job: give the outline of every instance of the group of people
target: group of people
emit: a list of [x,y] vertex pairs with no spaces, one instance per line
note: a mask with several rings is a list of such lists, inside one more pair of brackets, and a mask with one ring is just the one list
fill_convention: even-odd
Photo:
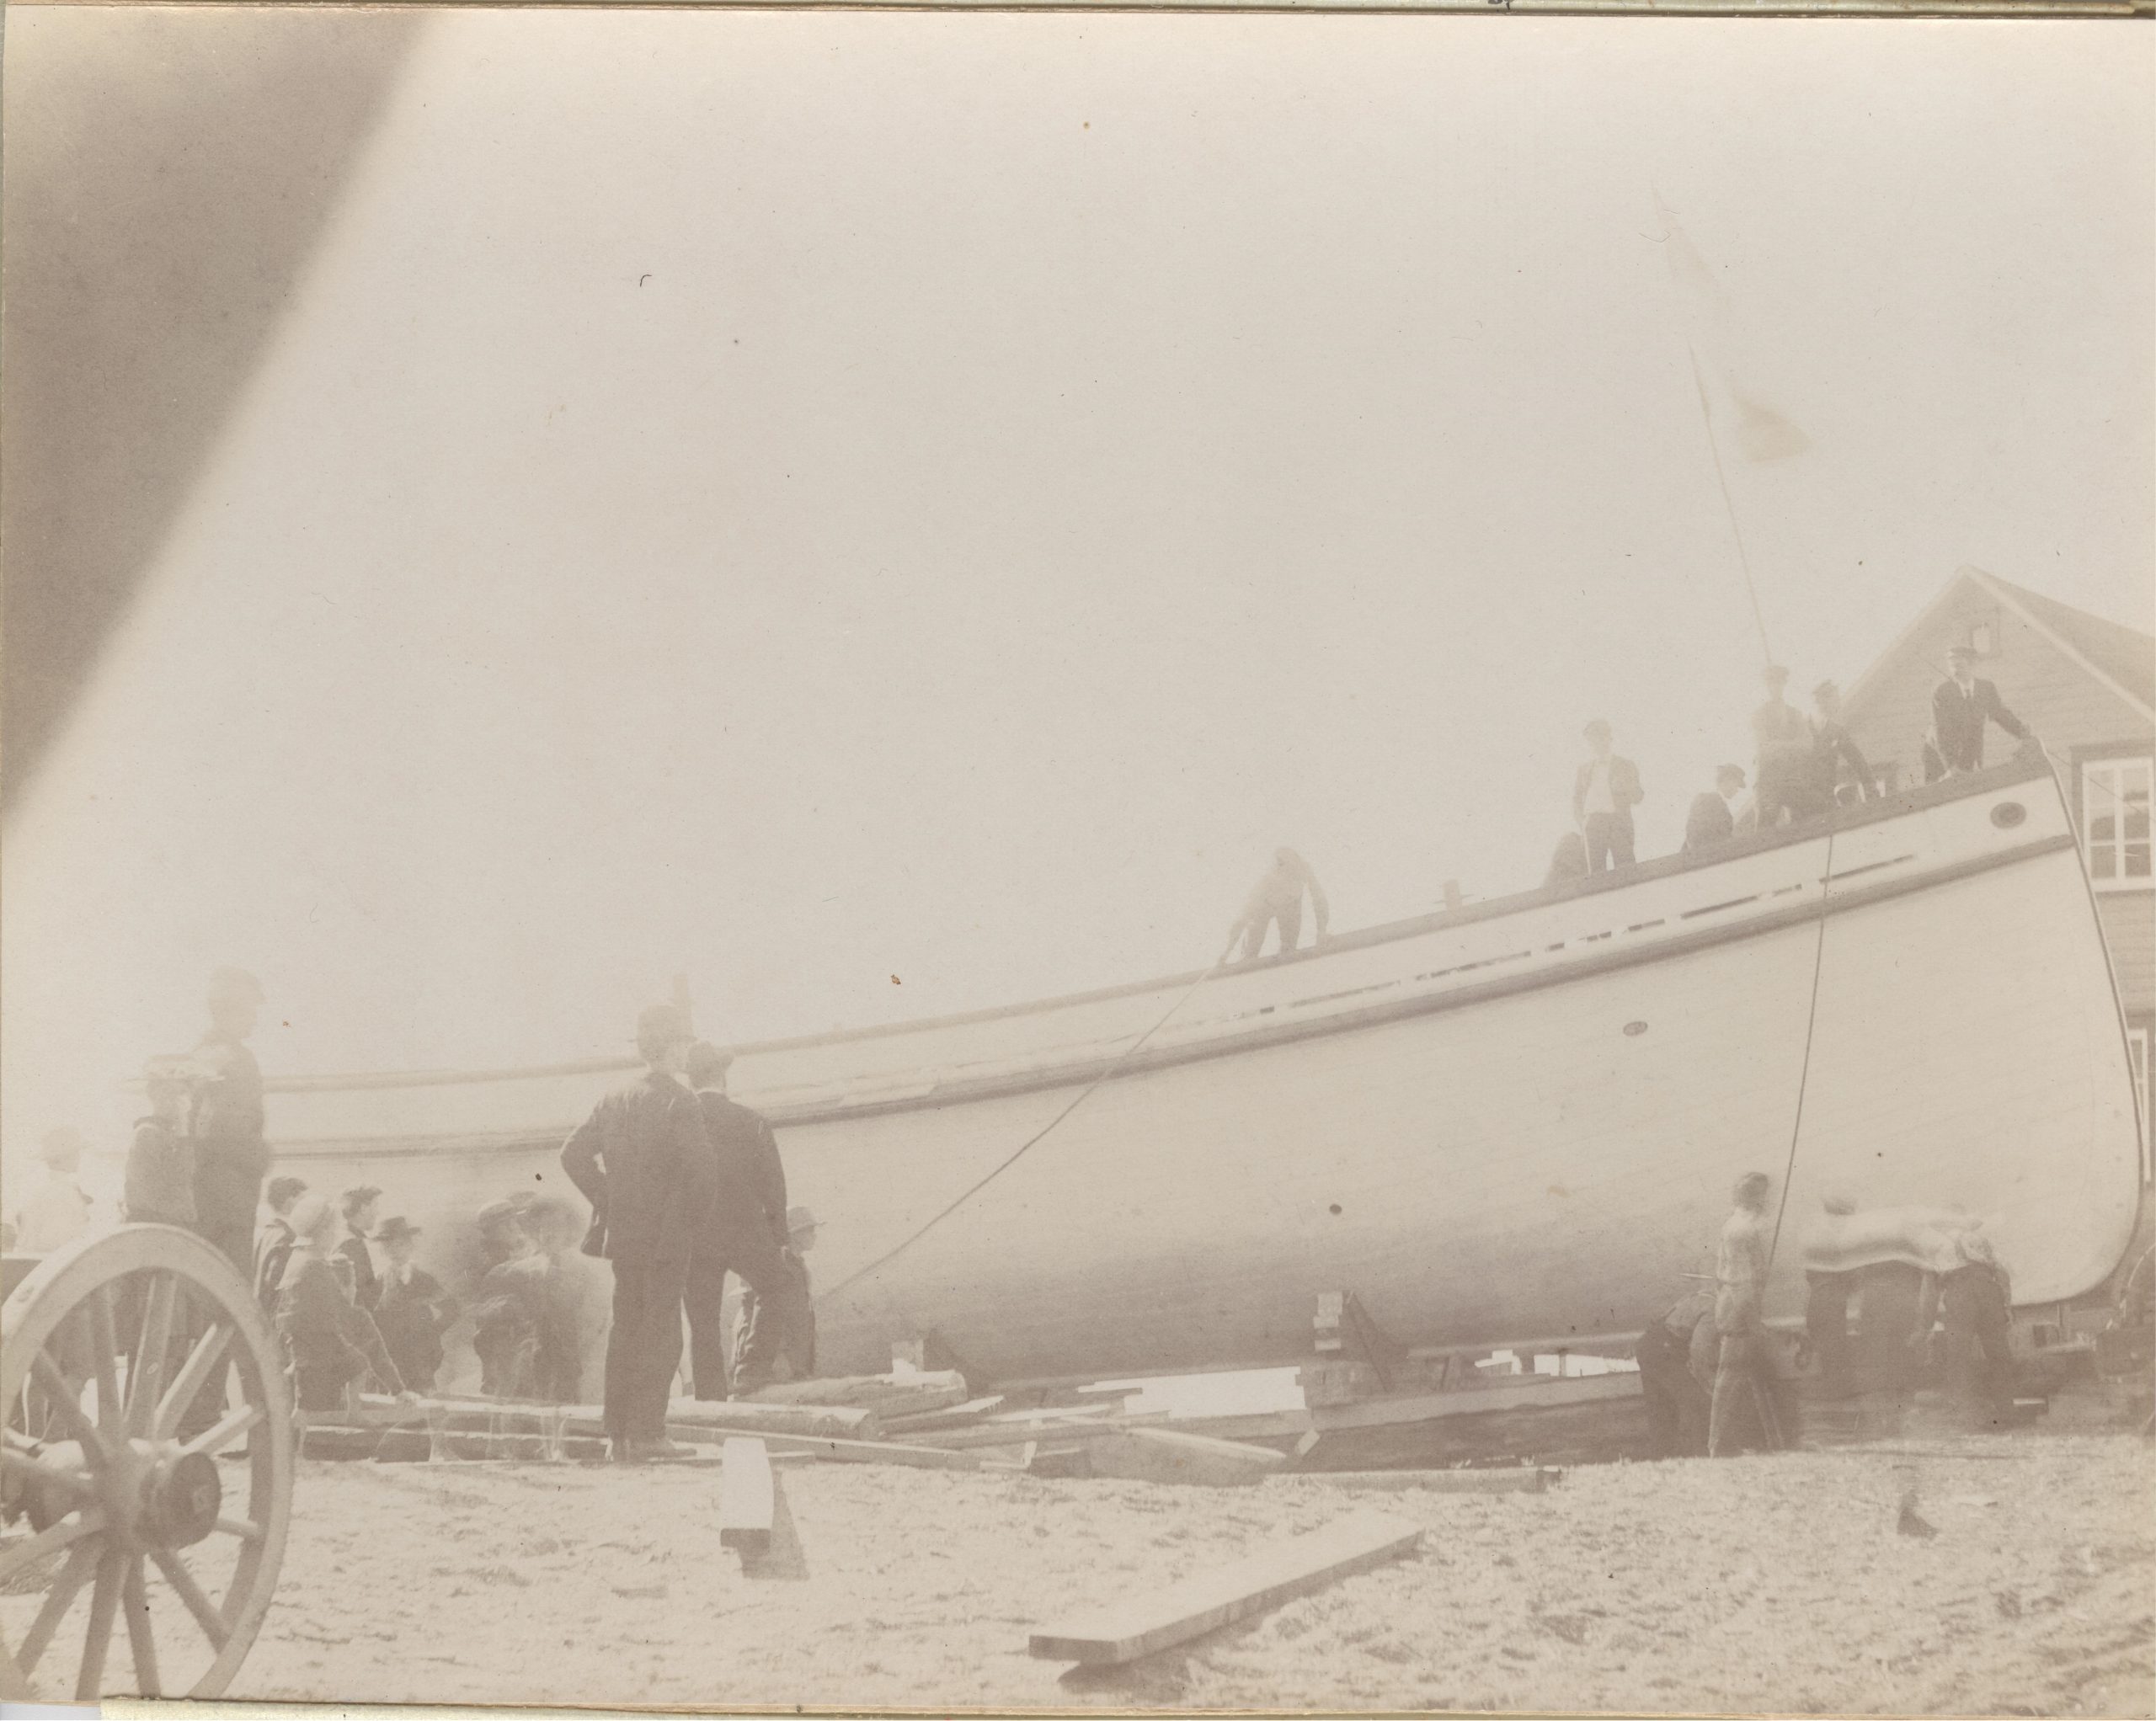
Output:
[[[682,1360],[685,1315],[693,1395],[708,1400],[756,1389],[784,1368],[802,1375],[814,1371],[814,1328],[809,1284],[801,1255],[807,1239],[789,1232],[783,1170],[768,1122],[726,1096],[727,1053],[698,1041],[683,1010],[659,1004],[642,1012],[636,1031],[644,1074],[606,1095],[563,1146],[561,1164],[594,1212],[584,1249],[609,1260],[614,1285],[604,1368],[603,1420],[616,1460],[641,1463],[676,1455],[665,1434],[670,1395]],[[734,1357],[728,1366],[721,1303],[729,1271],[744,1284]]]
[[[1854,805],[1886,792],[1850,732],[1837,684],[1823,680],[1813,690],[1812,715],[1801,712],[1785,697],[1790,672],[1771,664],[1762,672],[1768,696],[1752,716],[1755,750],[1750,808],[1738,807],[1748,781],[1744,767],[1732,763],[1718,767],[1714,789],[1696,794],[1688,811],[1683,852],[1689,855],[1710,851],[1744,829],[1768,830],[1822,817],[1838,806]],[[1635,863],[1634,809],[1645,797],[1635,763],[1614,752],[1611,725],[1597,718],[1582,732],[1588,754],[1576,772],[1572,803],[1575,826],[1557,844],[1545,884],[1558,884]],[[1982,768],[1987,726],[1993,723],[2020,741],[2033,739],[2026,725],[2004,705],[1994,684],[1974,674],[1978,653],[1965,644],[1949,652],[1950,672],[1932,694],[1932,724],[1922,747],[1924,781]]]
[[[1918,1209],[1873,1216],[1882,1238],[1900,1224],[1908,1235],[1870,1252],[1886,1257],[1849,1267],[1835,1246],[1836,1233],[1857,1213],[1848,1194],[1834,1190],[1823,1197],[1822,1216],[1804,1247],[1807,1295],[1804,1340],[1816,1361],[1821,1395],[1840,1399],[1863,1388],[1904,1388],[1943,1345],[1949,1377],[1985,1423],[2001,1426],[2014,1416],[2010,1276],[1983,1228],[1967,1216]],[[1787,1382],[1774,1367],[1759,1309],[1774,1246],[1770,1177],[1753,1171],[1737,1181],[1731,1213],[1719,1234],[1713,1281],[1686,1293],[1641,1335],[1636,1351],[1653,1445],[1661,1454],[1725,1456],[1751,1446],[1771,1450],[1791,1444],[1796,1422]],[[1866,1357],[1860,1368],[1854,1353],[1860,1340]]]

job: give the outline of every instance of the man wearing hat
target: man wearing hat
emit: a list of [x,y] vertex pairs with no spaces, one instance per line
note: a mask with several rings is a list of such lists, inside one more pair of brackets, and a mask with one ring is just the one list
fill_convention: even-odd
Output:
[[1755,805],[1758,829],[1764,833],[1778,828],[1786,810],[1792,820],[1802,818],[1811,797],[1814,739],[1806,718],[1784,699],[1789,671],[1778,665],[1769,665],[1762,672],[1769,698],[1755,711],[1752,721],[1757,749],[1755,765]]
[[1585,842],[1590,874],[1635,863],[1635,839],[1632,810],[1644,797],[1636,767],[1632,761],[1613,754],[1611,726],[1598,718],[1588,723],[1582,733],[1590,753],[1576,773],[1573,807],[1575,821]]
[[246,1042],[256,1029],[264,994],[254,976],[236,968],[222,968],[211,976],[207,1002],[212,1026],[192,1055],[197,1094],[193,1132],[195,1144],[195,1197],[198,1228],[204,1237],[223,1251],[243,1276],[251,1272],[256,1214],[270,1156],[264,1141],[263,1081],[258,1063]]
[[1814,788],[1812,795],[1817,810],[1824,813],[1838,803],[1841,769],[1845,764],[1853,775],[1857,801],[1871,798],[1876,791],[1871,767],[1855,742],[1846,723],[1838,685],[1825,679],[1813,690]]
[[1994,684],[1973,674],[1977,654],[1973,646],[1955,645],[1949,652],[1950,675],[1935,690],[1932,700],[1934,735],[1949,773],[1972,772],[1982,768],[1986,722],[1995,722],[2009,735],[2023,741],[2031,738],[2028,727],[2004,706]]
[[443,1359],[442,1334],[456,1317],[457,1305],[435,1278],[414,1264],[414,1241],[420,1229],[399,1215],[382,1220],[374,1233],[388,1262],[379,1280],[380,1290],[375,1316],[383,1345],[406,1388],[422,1393],[432,1391]]
[[355,1305],[372,1313],[378,1305],[382,1288],[368,1241],[377,1219],[382,1190],[370,1185],[346,1190],[340,1198],[340,1209],[346,1233],[337,1248],[337,1265],[348,1281],[348,1288]]
[[83,1234],[88,1228],[91,1202],[77,1179],[86,1142],[79,1130],[64,1125],[48,1132],[40,1143],[40,1157],[45,1168],[45,1179],[17,1212],[15,1248],[24,1254],[40,1255],[52,1253]]
[[1703,853],[1732,839],[1735,829],[1734,802],[1745,786],[1746,776],[1741,766],[1726,763],[1717,769],[1715,790],[1696,794],[1689,810],[1683,852],[1689,855]]
[[264,1194],[270,1214],[258,1233],[255,1248],[253,1282],[258,1301],[272,1312],[297,1237],[290,1217],[297,1201],[306,1193],[307,1185],[296,1176],[282,1175],[270,1180]]
[[[732,1054],[700,1041],[689,1052],[685,1068],[717,1157],[717,1181],[712,1202],[699,1226],[692,1247],[685,1293],[693,1392],[701,1401],[726,1399],[728,1377],[722,1308],[726,1275],[731,1270],[748,1288],[743,1297],[783,1295],[786,1273],[781,1253],[785,1244],[786,1182],[775,1137],[765,1118],[728,1098],[724,1088]],[[739,1372],[743,1360],[737,1353],[734,1367]]]
[[614,1271],[612,1317],[605,1363],[604,1421],[616,1461],[637,1462],[677,1455],[664,1433],[670,1386],[681,1353],[683,1297],[696,1231],[718,1193],[717,1160],[696,1099],[681,1074],[695,1038],[684,1010],[660,1004],[642,1012],[636,1042],[648,1068],[643,1075],[606,1095],[567,1141],[560,1156],[563,1170],[604,1223],[599,1247]]

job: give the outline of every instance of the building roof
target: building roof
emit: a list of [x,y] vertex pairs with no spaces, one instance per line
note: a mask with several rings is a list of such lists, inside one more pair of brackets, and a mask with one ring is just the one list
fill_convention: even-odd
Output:
[[2156,706],[2156,637],[2073,607],[1999,577],[1972,569],[1967,571],[2020,609],[2032,623],[2083,658],[2119,690],[2145,706]]
[[1964,566],[1859,679],[1844,702],[1854,711],[1903,647],[1965,592],[1972,589],[2014,610],[2073,661],[2154,723],[2156,720],[2156,637],[2082,610],[1971,566]]

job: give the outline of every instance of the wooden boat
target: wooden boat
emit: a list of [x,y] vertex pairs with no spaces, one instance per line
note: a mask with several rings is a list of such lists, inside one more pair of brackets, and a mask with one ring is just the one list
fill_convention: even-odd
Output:
[[[995,1380],[1294,1361],[1308,1356],[1318,1294],[1350,1289],[1385,1335],[1416,1347],[1559,1340],[1636,1330],[1705,1267],[1736,1175],[1758,1168],[1788,1186],[1768,1313],[1801,1312],[1800,1238],[1832,1188],[1868,1207],[1956,1207],[1985,1217],[2025,1304],[2067,1300],[2102,1284],[2129,1246],[2140,1192],[2137,1106],[2116,995],[2064,798],[2041,761],[1965,776],[1716,850],[1334,938],[1317,951],[966,1015],[739,1047],[732,1090],[776,1123],[795,1196],[816,1212],[822,1362],[839,1372],[883,1368],[895,1340],[934,1333],[974,1374]],[[318,1188],[378,1184],[445,1255],[481,1205],[517,1189],[566,1192],[556,1157],[564,1135],[628,1064],[602,1060],[552,1069],[304,1078],[273,1083],[271,1127],[281,1162]],[[1044,1128],[1038,1143],[969,1197],[959,1198]]]

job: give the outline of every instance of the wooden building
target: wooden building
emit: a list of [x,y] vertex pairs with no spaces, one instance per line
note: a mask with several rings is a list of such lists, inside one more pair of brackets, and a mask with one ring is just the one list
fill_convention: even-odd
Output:
[[[1949,647],[1969,644],[1978,653],[1977,675],[1995,684],[2007,708],[2027,724],[2052,758],[2078,829],[2127,1020],[2142,1108],[2144,1184],[2149,1180],[2150,1037],[2156,1026],[2156,872],[2152,871],[2151,802],[2156,783],[2156,637],[2065,605],[1981,570],[1965,566],[1850,690],[1845,698],[1849,727],[1881,786],[1889,790],[1922,783],[1932,693],[1946,674]],[[2015,741],[1994,727],[1986,739],[1988,763],[2010,757]]]

